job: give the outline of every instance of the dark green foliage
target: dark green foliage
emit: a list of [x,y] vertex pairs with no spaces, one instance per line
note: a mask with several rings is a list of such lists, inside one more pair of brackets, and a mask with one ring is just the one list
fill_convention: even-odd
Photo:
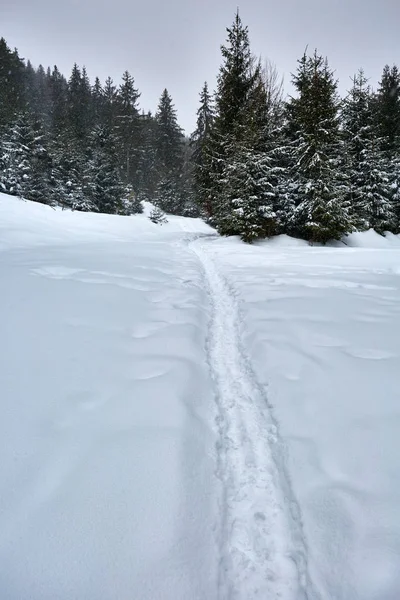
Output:
[[154,224],[158,224],[160,225],[164,224],[168,222],[167,218],[164,212],[158,207],[154,207],[151,211],[149,217],[149,218]]
[[156,188],[154,198],[154,203],[163,211],[170,214],[182,214],[183,200],[178,187],[174,179],[170,177],[164,176],[159,182]]
[[240,236],[243,241],[251,242],[259,238],[269,237],[276,233],[277,228],[276,215],[274,211],[275,187],[270,179],[272,171],[269,156],[265,153],[250,152],[246,150],[239,152],[227,162],[223,176],[225,180],[224,201],[231,208],[220,218],[219,229],[222,234],[228,235],[235,234]]
[[386,152],[392,157],[400,148],[400,73],[397,65],[390,68],[387,64],[384,69],[378,91],[375,97],[376,130],[381,142],[381,149]]
[[19,57],[17,51],[11,51],[3,37],[0,40],[0,129],[5,126],[10,126],[16,119],[20,111],[26,108],[25,85],[25,67],[23,62]]
[[[208,216],[219,232],[226,235],[239,234],[246,240],[257,236],[260,230],[259,219],[259,211],[254,209],[255,200],[250,190],[249,178],[259,181],[263,175],[255,175],[252,154],[259,151],[266,125],[267,107],[265,88],[261,75],[261,69],[251,53],[248,32],[237,13],[232,27],[227,29],[227,44],[221,47],[223,62],[220,68],[215,99],[215,117],[210,124],[203,148],[203,157],[204,167],[198,171],[196,179],[203,195],[202,203]],[[251,217],[238,218],[239,213],[248,215],[253,214],[256,222],[251,224]],[[246,167],[245,158],[250,161]],[[250,205],[245,208],[246,201]]]
[[115,136],[109,128],[105,127],[97,127],[93,132],[91,138],[91,158],[89,165],[91,174],[90,179],[91,184],[89,194],[94,204],[99,212],[111,214],[123,212],[123,203],[126,189],[120,177],[118,167],[118,156]]
[[254,85],[255,77],[252,67],[254,62],[251,54],[248,30],[242,23],[238,11],[232,27],[227,29],[227,44],[221,47],[223,63],[219,71],[216,98],[216,112],[215,127],[221,135],[234,135],[238,139],[245,134],[244,127],[247,117],[246,111],[248,98]]
[[156,122],[151,113],[140,115],[140,138],[139,145],[138,166],[136,176],[136,181],[135,185],[136,191],[141,200],[152,201],[159,178],[160,174],[158,169],[157,152],[156,144],[158,127]]
[[0,190],[36,201],[57,205],[74,210],[97,211],[127,215],[142,211],[142,201],[154,202],[162,210],[175,215],[202,216],[223,235],[238,235],[247,242],[285,232],[313,242],[326,242],[356,229],[374,228],[379,233],[400,231],[400,74],[397,66],[385,66],[377,93],[372,93],[361,70],[354,79],[352,88],[342,103],[338,97],[337,84],[326,60],[316,53],[302,56],[293,79],[295,95],[284,102],[282,96],[282,84],[273,66],[267,62],[265,67],[251,52],[248,30],[237,12],[222,49],[222,60],[215,93],[210,93],[207,83],[202,87],[195,130],[189,139],[183,135],[172,99],[166,88],[162,93],[155,116],[139,110],[140,94],[130,73],[125,71],[119,84],[108,77],[103,84],[97,77],[92,85],[84,67],[74,66],[68,81],[55,66],[46,70],[20,58],[17,51],[10,49],[4,39],[0,39]]
[[25,111],[18,118],[12,126],[8,134],[3,137],[1,160],[1,176],[0,180],[1,190],[12,195],[17,195],[26,199],[47,204],[51,203],[50,190],[50,180],[49,175],[51,162],[46,145],[44,130],[40,123]]
[[177,182],[181,174],[183,163],[183,154],[184,150],[183,145],[184,140],[182,131],[177,122],[177,117],[175,108],[173,104],[172,99],[167,90],[165,89],[162,94],[160,99],[156,116],[157,128],[156,145],[158,168],[163,177],[167,176],[173,179]]
[[90,130],[91,122],[90,100],[91,94],[90,84],[85,69],[81,72],[76,63],[72,70],[71,76],[68,83],[67,100],[67,114],[66,122],[67,126],[71,131],[78,142],[85,144]]
[[117,104],[117,108],[115,120],[115,129],[119,144],[119,161],[122,166],[122,171],[125,181],[136,184],[137,180],[136,176],[138,168],[139,152],[140,122],[139,118],[138,103],[140,95],[134,84],[134,79],[126,70],[122,77],[122,83],[119,88],[116,100]]
[[354,225],[359,229],[367,229],[371,227],[380,233],[388,230],[395,231],[397,220],[394,207],[391,201],[393,190],[391,183],[393,179],[393,166],[391,161],[382,149],[382,140],[379,136],[379,131],[374,120],[374,99],[362,69],[353,79],[353,85],[343,104],[342,116],[343,132],[346,154],[346,166],[350,183],[347,192],[347,196],[350,202],[351,214]]
[[292,141],[294,181],[296,186],[297,200],[291,221],[291,230],[298,236],[313,242],[326,242],[332,239],[339,239],[352,229],[347,203],[344,197],[342,181],[342,174],[339,169],[339,148],[340,136],[338,112],[339,104],[336,82],[326,60],[316,53],[311,57],[303,56],[299,63],[298,71],[293,78],[293,83],[298,95],[287,103]]
[[205,83],[200,94],[200,105],[197,111],[197,124],[196,129],[191,136],[190,141],[191,156],[193,184],[194,199],[206,217],[211,217],[211,197],[213,184],[211,174],[211,132],[214,121],[214,109],[211,96],[208,89],[208,84]]

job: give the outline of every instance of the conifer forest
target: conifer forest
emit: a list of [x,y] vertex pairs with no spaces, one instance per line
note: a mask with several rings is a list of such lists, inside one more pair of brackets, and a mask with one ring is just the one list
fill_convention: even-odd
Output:
[[221,235],[237,235],[247,242],[283,233],[314,242],[326,242],[356,230],[360,231],[372,228],[379,233],[400,233],[400,71],[396,65],[385,65],[377,89],[373,90],[362,68],[352,77],[347,95],[340,97],[334,71],[326,58],[317,51],[306,50],[293,68],[291,96],[284,96],[282,80],[273,66],[260,60],[252,53],[248,31],[237,14],[221,49],[221,61],[215,92],[205,83],[200,91],[196,130],[186,137],[180,127],[172,96],[167,89],[162,90],[155,114],[140,107],[140,94],[133,75],[125,71],[120,82],[91,80],[84,66],[74,65],[68,78],[56,67],[35,67],[9,46],[3,37],[0,41],[0,191],[34,201],[73,210],[129,215],[142,211],[142,201],[150,201],[161,211],[177,215],[204,217]]

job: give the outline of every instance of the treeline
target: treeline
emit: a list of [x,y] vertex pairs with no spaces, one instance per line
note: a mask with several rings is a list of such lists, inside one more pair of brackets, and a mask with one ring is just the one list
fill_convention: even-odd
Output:
[[193,214],[186,188],[190,186],[185,175],[188,158],[188,143],[179,127],[173,102],[167,90],[162,93],[156,114],[145,113],[139,109],[140,94],[131,75],[127,71],[123,74],[121,83],[117,86],[109,76],[103,86],[97,77],[92,86],[85,69],[75,64],[68,80],[62,75],[57,67],[45,69],[41,66],[35,69],[19,57],[17,50],[11,51],[5,40],[0,39],[0,191],[44,203],[78,210],[125,214],[142,211],[141,200],[157,200],[161,207],[178,214]]
[[193,137],[196,195],[203,209],[221,234],[239,235],[246,241],[281,233],[285,233],[311,241],[325,242],[355,230],[373,228],[380,233],[387,231],[398,233],[400,229],[400,75],[397,66],[384,68],[378,91],[372,91],[362,69],[355,75],[349,94],[342,100],[338,97],[337,82],[327,61],[316,52],[309,56],[305,52],[292,79],[296,95],[283,100],[279,79],[273,69],[264,69],[251,53],[248,32],[237,14],[226,43],[222,48],[223,63],[219,72],[216,94],[212,97],[205,86],[201,95],[197,129]]
[[300,58],[293,80],[294,97],[284,98],[280,78],[271,66],[264,66],[251,52],[248,31],[237,14],[222,49],[222,60],[215,93],[211,93],[206,83],[201,92],[195,132],[187,139],[183,136],[170,95],[164,90],[155,116],[139,110],[140,95],[130,74],[125,72],[118,88],[109,77],[103,86],[97,78],[91,87],[86,71],[75,65],[68,81],[55,69],[45,71],[41,66],[36,70],[8,48],[4,39],[0,43],[0,136],[1,152],[0,189],[34,200],[57,204],[75,209],[127,213],[141,210],[141,199],[149,199],[166,212],[188,215],[202,214],[222,235],[238,235],[246,241],[282,233],[317,242],[325,242],[355,230],[373,228],[379,233],[400,231],[400,73],[396,66],[385,66],[377,91],[372,90],[362,69],[355,75],[350,90],[344,99],[339,98],[338,85],[326,59],[315,52]]

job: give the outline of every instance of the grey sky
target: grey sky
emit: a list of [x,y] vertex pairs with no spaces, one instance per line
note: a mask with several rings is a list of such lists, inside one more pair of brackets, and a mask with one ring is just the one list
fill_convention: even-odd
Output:
[[[124,69],[131,71],[142,94],[140,107],[154,111],[163,88],[167,87],[174,99],[180,124],[188,131],[193,130],[199,90],[206,79],[213,89],[220,61],[220,45],[226,38],[225,28],[231,24],[238,2],[229,0],[60,0],[0,0],[0,35],[5,37],[10,46],[18,48],[22,57],[30,58],[36,67],[40,62],[45,66],[56,64],[67,77],[74,61],[86,65],[91,81],[97,74],[103,81],[109,74],[117,83]],[[374,87],[384,65],[400,61],[400,37],[398,33],[400,18],[400,0],[245,0],[240,8],[242,19],[249,27],[253,53],[270,58],[285,77],[287,89],[298,59],[307,45],[327,56],[341,83],[341,92],[349,87],[349,77],[362,65]]]

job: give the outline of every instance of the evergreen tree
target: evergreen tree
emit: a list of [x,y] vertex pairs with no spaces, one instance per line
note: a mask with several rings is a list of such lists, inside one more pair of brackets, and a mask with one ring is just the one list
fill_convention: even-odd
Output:
[[184,152],[182,174],[180,183],[181,207],[181,212],[182,216],[193,217],[199,217],[200,215],[199,204],[195,194],[194,165],[192,158],[193,149],[192,148],[191,139],[185,137],[184,144]]
[[28,110],[40,121],[48,132],[50,125],[52,103],[51,99],[50,82],[50,77],[52,76],[47,75],[42,65],[39,66],[36,72],[28,60],[25,72],[25,103]]
[[140,119],[141,123],[140,130],[138,165],[136,177],[136,188],[138,196],[141,200],[148,201],[153,200],[157,184],[159,180],[159,174],[157,156],[157,140],[158,126],[156,121],[150,112],[146,114],[141,114]]
[[396,215],[394,228],[395,232],[400,230],[400,119],[400,73],[398,68],[395,64],[393,67],[385,66],[379,88],[375,98],[376,134],[380,141],[380,148],[383,152],[383,156],[380,161],[381,166],[389,178],[390,196],[390,204],[392,209]]
[[252,67],[254,62],[251,54],[249,41],[248,28],[243,25],[238,11],[232,27],[227,29],[227,46],[221,46],[223,63],[219,71],[216,98],[216,113],[215,126],[220,136],[234,136],[239,142],[246,133],[244,127],[247,117],[247,103],[248,97],[254,85],[254,75]]
[[177,215],[182,214],[183,208],[182,196],[176,182],[173,178],[166,176],[162,177],[157,186],[155,191],[154,202],[158,208],[159,208],[164,212]]
[[197,126],[190,139],[190,146],[192,151],[191,160],[193,167],[194,191],[196,201],[203,211],[206,216],[210,217],[212,213],[211,205],[212,187],[212,179],[210,174],[211,168],[211,132],[214,120],[214,112],[211,95],[210,95],[206,81],[200,94],[200,105],[197,111]]
[[90,108],[89,104],[90,94],[90,85],[85,70],[81,72],[77,64],[75,63],[72,70],[71,76],[68,83],[67,122],[69,128],[73,134],[77,141],[85,143],[89,130],[90,121],[89,118]]
[[94,131],[92,135],[91,145],[92,149],[92,158],[90,163],[91,177],[91,199],[96,208],[99,212],[112,214],[123,211],[123,201],[126,189],[121,180],[118,169],[118,161],[116,137],[111,130],[105,127],[97,127]]
[[381,148],[381,141],[378,137],[374,123],[373,100],[370,88],[364,73],[361,69],[353,80],[353,85],[343,104],[342,117],[345,146],[350,185],[347,192],[351,205],[351,212],[353,221],[357,229],[366,229],[373,227],[377,232],[382,233],[387,230],[394,231],[396,227],[396,218],[391,202],[391,191],[389,165],[384,153]]
[[378,91],[375,100],[377,134],[381,141],[381,149],[388,154],[391,159],[400,149],[400,73],[397,65],[390,68],[387,64],[384,69]]
[[343,192],[338,164],[339,132],[337,84],[326,61],[315,52],[312,57],[303,56],[299,63],[297,74],[293,78],[293,84],[299,95],[289,101],[290,128],[293,133],[293,155],[295,171],[296,192],[298,200],[291,223],[293,232],[297,235],[313,242],[326,242],[332,239],[338,239],[352,228]]
[[164,212],[158,207],[154,207],[151,211],[149,215],[149,219],[155,224],[159,224],[161,225],[167,223],[168,221]]
[[99,78],[96,76],[91,95],[92,101],[92,120],[93,126],[98,126],[104,124],[105,104],[105,100],[101,83]]
[[61,133],[67,127],[67,121],[68,85],[66,80],[57,67],[55,65],[51,73],[49,81],[49,92],[51,100],[50,117],[50,130],[53,136],[55,137]]
[[395,212],[392,201],[391,173],[386,172],[387,160],[376,141],[371,141],[363,154],[362,159],[359,164],[358,170],[360,174],[360,179],[356,195],[359,214],[363,220],[364,227],[369,227],[382,234],[386,231],[396,232],[397,228],[397,221]]
[[223,175],[225,182],[224,194],[226,201],[233,208],[219,221],[219,230],[222,234],[235,232],[244,242],[251,242],[258,238],[269,237],[276,233],[277,225],[276,215],[273,207],[275,196],[275,188],[271,178],[271,165],[267,153],[250,151],[245,149],[241,152],[237,152],[234,156],[232,162],[228,162]]
[[[237,11],[232,27],[228,29],[227,45],[221,47],[223,61],[218,77],[216,97],[216,114],[207,149],[209,156],[209,172],[211,192],[209,202],[212,221],[220,232],[227,235],[238,234],[235,201],[239,173],[245,178],[240,186],[246,187],[247,173],[253,170],[251,163],[246,171],[243,167],[243,157],[250,157],[252,152],[259,150],[260,134],[264,123],[266,97],[263,89],[260,66],[251,55],[248,30],[243,24]],[[229,179],[235,172],[235,181],[230,184]],[[232,189],[233,194],[226,192]]]
[[1,187],[4,192],[13,195],[17,195],[26,199],[47,204],[51,203],[49,183],[49,169],[50,159],[46,146],[44,131],[40,123],[32,118],[30,114],[25,112],[20,115],[3,141],[3,150],[1,160]]
[[51,173],[52,195],[54,202],[60,206],[74,210],[90,211],[96,209],[89,197],[88,180],[91,176],[91,172],[87,167],[87,158],[82,148],[78,145],[71,131],[66,129],[53,140],[51,147],[51,152],[53,159],[53,164]]
[[156,120],[158,127],[156,145],[158,166],[161,176],[169,179],[177,186],[181,174],[183,163],[183,136],[182,131],[178,124],[176,111],[171,97],[165,88],[160,99],[156,116]]
[[17,50],[11,51],[8,46],[4,38],[0,38],[0,128],[13,124],[19,114],[25,107],[25,66],[22,60],[19,58]]
[[125,181],[130,182],[134,181],[138,166],[139,148],[139,131],[140,123],[139,119],[138,102],[140,95],[134,84],[134,80],[127,70],[125,71],[122,78],[122,83],[119,88],[117,98],[116,133],[118,139],[120,150],[120,162],[124,167],[123,171]]
[[117,111],[117,89],[111,77],[108,77],[105,82],[102,92],[103,98],[103,109],[102,124],[110,130],[112,130],[115,126],[116,117]]

